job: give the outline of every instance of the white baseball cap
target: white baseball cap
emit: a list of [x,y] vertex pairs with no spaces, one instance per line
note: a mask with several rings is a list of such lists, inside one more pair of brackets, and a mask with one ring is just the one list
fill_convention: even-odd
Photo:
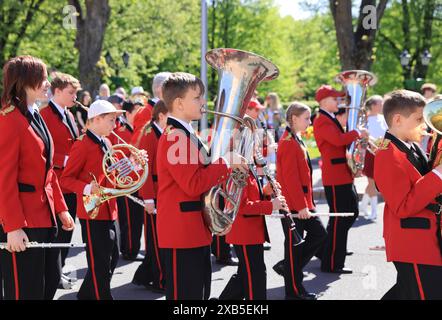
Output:
[[120,110],[116,109],[114,105],[111,103],[105,100],[97,100],[91,104],[88,110],[88,119],[91,119],[102,114],[113,113],[121,114],[122,113],[127,112],[124,110]]
[[132,88],[131,93],[131,95],[141,94],[145,92],[144,91],[143,87],[140,86]]

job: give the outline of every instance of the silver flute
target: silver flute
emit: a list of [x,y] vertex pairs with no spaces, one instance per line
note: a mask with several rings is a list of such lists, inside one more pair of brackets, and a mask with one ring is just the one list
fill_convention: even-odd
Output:
[[[27,242],[26,244],[26,248],[82,248],[86,247],[86,244],[82,243],[45,243],[31,242]],[[0,250],[2,249],[6,249],[7,247],[7,243],[5,242],[0,242]]]

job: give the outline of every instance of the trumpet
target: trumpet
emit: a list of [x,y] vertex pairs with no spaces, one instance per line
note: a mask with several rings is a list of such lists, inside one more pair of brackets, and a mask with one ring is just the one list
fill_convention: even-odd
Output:
[[[114,132],[111,133],[116,136],[122,143],[113,145],[103,156],[102,166],[106,179],[117,188],[105,188],[100,186],[98,194],[87,195],[83,196],[83,201],[86,211],[91,219],[95,219],[98,214],[100,205],[109,200],[116,197],[125,196],[129,198],[136,203],[144,207],[144,201],[130,195],[140,189],[147,179],[148,175],[148,160],[146,154],[140,150],[129,144]],[[79,102],[75,100],[75,103],[87,111],[89,109]],[[131,158],[126,157],[127,154],[131,154]],[[92,178],[98,183],[95,177]]]

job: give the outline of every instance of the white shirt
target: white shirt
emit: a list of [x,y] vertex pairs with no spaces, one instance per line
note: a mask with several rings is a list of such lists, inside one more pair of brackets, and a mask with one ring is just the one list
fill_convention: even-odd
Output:
[[319,109],[325,112],[333,118],[336,118],[335,114],[327,111],[328,110],[325,110],[321,108]]
[[378,115],[372,115],[368,117],[368,127],[369,135],[374,138],[376,139],[381,138],[385,135],[385,133],[388,129],[384,116],[380,114],[376,114]]
[[39,108],[38,108],[37,104],[33,103],[35,104],[28,106],[28,111],[32,114],[30,115],[34,116],[34,112],[39,112]]
[[154,121],[153,123],[158,130],[162,133],[163,133],[163,129]]
[[173,119],[177,121],[185,127],[191,134],[195,134],[195,132],[190,122],[188,123],[182,120],[175,117],[169,115],[168,118],[169,118]]

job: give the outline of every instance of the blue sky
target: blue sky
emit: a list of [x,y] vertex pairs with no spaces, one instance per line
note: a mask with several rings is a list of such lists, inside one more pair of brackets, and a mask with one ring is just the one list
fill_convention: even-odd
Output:
[[299,5],[299,3],[303,0],[275,0],[276,5],[280,7],[280,12],[282,16],[290,15],[296,19],[302,19],[306,18],[310,16],[310,12],[302,11]]

